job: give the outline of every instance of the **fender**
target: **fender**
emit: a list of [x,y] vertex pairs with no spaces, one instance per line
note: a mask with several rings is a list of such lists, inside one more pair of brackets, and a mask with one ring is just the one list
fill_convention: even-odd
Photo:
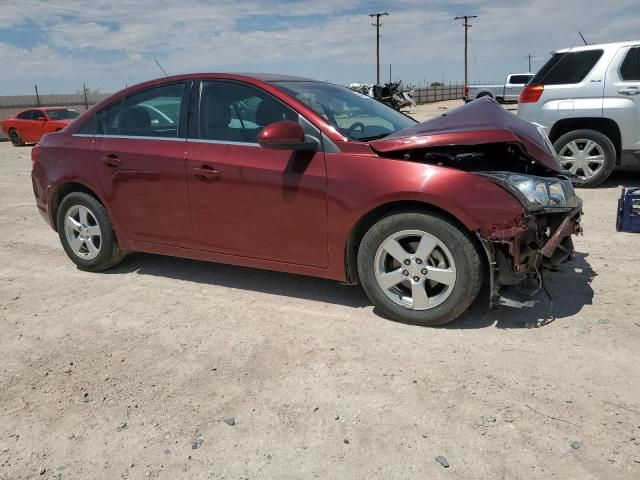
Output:
[[120,246],[124,250],[130,249],[130,242],[128,237],[119,223],[117,219],[113,214],[109,205],[104,199],[104,195],[100,188],[87,180],[74,176],[60,178],[54,183],[46,187],[45,196],[47,205],[48,217],[49,222],[53,229],[57,231],[56,221],[57,211],[57,196],[61,188],[69,184],[77,184],[81,185],[90,191],[100,202],[107,211]]

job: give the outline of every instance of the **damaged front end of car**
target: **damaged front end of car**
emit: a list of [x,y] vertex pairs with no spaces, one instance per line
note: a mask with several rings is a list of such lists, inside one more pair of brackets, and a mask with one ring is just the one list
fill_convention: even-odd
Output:
[[515,286],[530,278],[536,279],[537,287],[531,294],[540,290],[544,285],[543,274],[545,270],[555,271],[563,263],[573,258],[575,254],[572,236],[582,233],[580,222],[582,211],[582,200],[575,194],[572,182],[562,175],[555,177],[541,177],[502,171],[475,172],[485,177],[509,191],[522,203],[525,213],[518,224],[508,228],[497,228],[485,235],[478,232],[478,236],[486,252],[490,267],[489,278],[490,282],[491,302],[515,306],[520,306],[517,301],[501,295],[502,287]]
[[532,303],[505,297],[503,288],[526,284],[526,280],[534,280],[532,290],[528,292],[531,297],[544,287],[543,271],[556,271],[560,265],[576,256],[571,236],[581,234],[582,200],[575,194],[574,187],[580,180],[562,171],[557,155],[544,130],[507,112],[492,99],[479,99],[442,116],[425,122],[372,143],[372,148],[384,156],[462,170],[486,179],[506,190],[522,205],[523,216],[505,225],[490,225],[475,232],[485,251],[489,267],[489,280],[490,304],[501,304],[517,307],[528,306]]

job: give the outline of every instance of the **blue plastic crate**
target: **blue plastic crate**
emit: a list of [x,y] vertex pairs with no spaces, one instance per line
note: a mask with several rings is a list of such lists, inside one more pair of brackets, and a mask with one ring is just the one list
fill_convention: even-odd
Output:
[[618,212],[617,216],[616,229],[620,231],[635,233],[640,233],[640,187],[633,187],[635,188],[622,189],[621,197],[618,202]]

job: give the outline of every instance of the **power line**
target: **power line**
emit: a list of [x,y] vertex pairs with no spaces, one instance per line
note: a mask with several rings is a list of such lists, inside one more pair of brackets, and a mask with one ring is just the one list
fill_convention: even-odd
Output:
[[371,25],[376,27],[376,67],[377,77],[376,84],[380,85],[380,36],[379,31],[381,26],[380,19],[381,16],[388,16],[388,12],[380,12],[376,13],[368,14],[371,18],[375,17],[375,22]]
[[454,18],[455,20],[464,19],[463,25],[465,30],[464,53],[464,86],[468,85],[468,63],[467,59],[468,53],[468,29],[473,26],[468,22],[470,18],[477,18],[477,15],[465,15],[463,16],[459,16]]

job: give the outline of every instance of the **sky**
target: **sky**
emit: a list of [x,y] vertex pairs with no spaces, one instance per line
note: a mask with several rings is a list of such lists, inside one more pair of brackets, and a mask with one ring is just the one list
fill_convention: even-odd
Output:
[[392,79],[415,85],[436,81],[462,82],[464,75],[464,27],[454,16],[477,15],[469,31],[469,81],[474,82],[501,81],[507,73],[522,73],[528,70],[527,54],[533,54],[533,72],[546,61],[553,50],[581,44],[580,30],[589,43],[595,43],[640,38],[640,0],[542,0],[530,1],[504,0],[400,0],[394,1],[318,0],[0,0],[0,95],[32,94],[35,83],[41,93],[71,93],[82,90],[82,85],[105,92],[114,92],[126,86],[163,75],[153,59],[158,60],[169,74],[196,72],[265,72],[293,74],[337,83],[374,82],[376,77],[375,32],[369,13],[385,11],[390,14],[381,20],[381,77],[388,80],[390,63]]

